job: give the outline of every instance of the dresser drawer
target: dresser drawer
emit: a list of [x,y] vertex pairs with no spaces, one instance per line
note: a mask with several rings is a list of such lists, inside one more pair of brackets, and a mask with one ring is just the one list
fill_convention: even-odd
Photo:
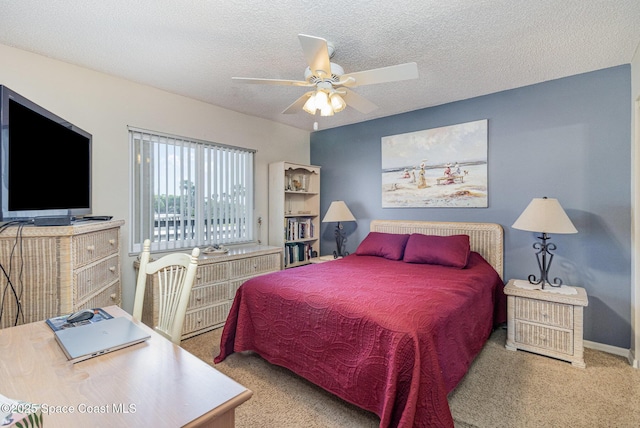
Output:
[[259,274],[271,272],[280,270],[280,253],[271,254],[256,256],[235,260],[229,262],[230,277],[231,279],[254,276]]
[[74,236],[74,265],[76,268],[90,263],[118,252],[119,246],[119,228],[114,228],[101,231]]
[[186,314],[182,332],[183,338],[188,334],[197,332],[203,329],[209,329],[213,326],[224,323],[232,305],[228,301],[190,312]]
[[[240,287],[243,284],[250,279],[257,276],[260,276],[261,274],[251,276],[234,279],[229,281],[228,286],[228,293],[229,299],[233,300],[235,297],[237,291]],[[269,272],[264,272],[267,273]]]
[[121,302],[121,292],[120,281],[118,280],[92,297],[85,301],[78,300],[73,310],[74,311],[81,309],[99,308],[114,305],[120,306]]
[[191,292],[188,308],[190,310],[205,306],[209,306],[213,304],[230,300],[228,283],[224,282],[223,283],[194,287]]
[[551,328],[543,325],[524,322],[516,319],[515,324],[515,342],[521,345],[527,345],[562,353],[573,356],[574,352],[573,331],[561,329]]
[[572,329],[574,324],[573,313],[573,305],[559,303],[520,297],[515,298],[515,318],[519,320],[529,321],[568,329]]
[[252,278],[240,278],[242,279],[238,279],[229,281],[228,286],[228,293],[232,302],[235,297],[237,291],[244,282]]
[[74,290],[76,294],[74,301],[81,301],[97,290],[119,278],[120,276],[119,255],[115,254],[106,259],[94,264],[86,266],[74,272]]
[[226,281],[229,277],[229,267],[227,262],[218,262],[220,263],[215,263],[199,265],[196,272],[196,278],[194,283],[194,287],[201,284],[208,284],[222,282]]

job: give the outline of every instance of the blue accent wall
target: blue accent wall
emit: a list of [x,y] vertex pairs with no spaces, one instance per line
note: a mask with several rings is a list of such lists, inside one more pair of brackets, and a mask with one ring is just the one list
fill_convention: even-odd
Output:
[[[512,229],[511,225],[535,196],[557,198],[578,230],[578,234],[552,235],[550,242],[558,245],[550,272],[551,277],[560,277],[567,284],[585,287],[589,296],[589,304],[585,311],[585,339],[626,349],[630,348],[631,242],[631,66],[624,65],[352,125],[311,133],[310,158],[312,164],[321,166],[321,215],[325,214],[332,200],[344,200],[358,221],[345,224],[348,251],[353,253],[368,231],[371,219],[392,219],[491,222],[502,224],[505,234],[505,282],[511,278],[526,279],[529,274],[539,274],[532,244],[537,241],[535,233]],[[381,208],[381,137],[434,128],[488,118],[488,208]],[[335,247],[332,224],[321,224],[321,255],[331,254]]]

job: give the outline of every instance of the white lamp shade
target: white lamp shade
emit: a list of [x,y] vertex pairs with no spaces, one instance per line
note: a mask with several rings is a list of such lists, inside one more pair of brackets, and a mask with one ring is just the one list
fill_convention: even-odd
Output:
[[330,104],[327,104],[320,109],[321,116],[327,117],[329,116],[333,116],[334,114],[333,108],[332,108]]
[[310,114],[315,115],[316,111],[316,106],[315,93],[312,93],[307,100],[303,106],[303,110]]
[[303,110],[311,115],[315,115],[317,110],[319,110],[322,116],[332,116],[336,113],[345,109],[347,105],[343,98],[335,91],[331,90],[330,94],[320,87],[314,91],[308,93],[309,97],[303,105]]
[[337,93],[333,93],[330,97],[331,105],[332,107],[334,112],[336,113],[340,112],[346,108],[346,104],[343,98]]
[[353,215],[347,206],[344,201],[333,201],[330,206],[325,215],[322,221],[323,223],[330,222],[334,222],[357,221]]
[[534,198],[518,218],[512,226],[513,228],[527,231],[557,234],[555,233],[564,234],[577,233],[577,230],[561,206],[557,199],[551,198]]
[[317,90],[315,94],[315,106],[317,109],[321,109],[325,108],[330,105],[328,95],[325,91]]

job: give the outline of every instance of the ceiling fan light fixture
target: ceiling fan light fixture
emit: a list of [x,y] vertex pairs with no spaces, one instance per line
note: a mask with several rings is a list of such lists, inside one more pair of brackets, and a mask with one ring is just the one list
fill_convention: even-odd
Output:
[[303,106],[303,110],[308,113],[312,115],[315,115],[317,107],[316,106],[316,94],[312,93],[309,97],[308,99]]
[[326,107],[330,107],[329,99],[327,93],[321,90],[317,90],[315,94],[315,107],[321,110],[325,109]]
[[315,115],[319,109],[323,116],[330,116],[345,109],[347,105],[345,98],[349,100],[349,106],[360,113],[368,114],[377,108],[375,104],[351,91],[352,87],[415,79],[419,77],[417,64],[414,62],[372,69],[346,74],[341,66],[330,61],[335,51],[334,45],[322,38],[303,34],[298,35],[307,64],[304,74],[304,80],[267,79],[259,78],[233,77],[232,79],[237,82],[296,86],[310,88],[310,92],[304,94],[286,108],[282,113],[287,114],[299,112],[301,106],[308,114]]
[[334,111],[331,105],[329,104],[328,104],[320,109],[321,116],[325,117],[334,115]]
[[330,98],[332,107],[334,112],[336,113],[340,112],[346,108],[346,103],[342,97],[336,92],[335,92],[331,94]]

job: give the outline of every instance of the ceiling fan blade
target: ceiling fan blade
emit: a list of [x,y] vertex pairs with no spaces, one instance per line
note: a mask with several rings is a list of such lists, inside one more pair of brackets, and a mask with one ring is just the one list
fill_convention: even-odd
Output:
[[295,101],[282,112],[282,114],[292,114],[301,111],[303,106],[309,97],[313,92],[314,91],[309,91],[303,95]]
[[342,97],[347,105],[355,109],[364,114],[367,114],[379,108],[375,104],[363,97],[352,91],[348,89],[344,88],[338,92],[346,92]]
[[322,77],[331,75],[331,69],[329,52],[326,40],[322,38],[301,34],[298,35],[306,60],[309,65],[311,72]]
[[382,83],[405,80],[415,79],[419,78],[417,64],[414,62],[391,66],[345,74],[341,76],[340,81],[345,83],[338,83],[338,85],[349,87],[368,85]]
[[271,79],[254,78],[236,77],[232,77],[232,80],[236,81],[240,83],[262,84],[275,85],[303,86],[309,87],[314,85],[304,81],[293,80]]

